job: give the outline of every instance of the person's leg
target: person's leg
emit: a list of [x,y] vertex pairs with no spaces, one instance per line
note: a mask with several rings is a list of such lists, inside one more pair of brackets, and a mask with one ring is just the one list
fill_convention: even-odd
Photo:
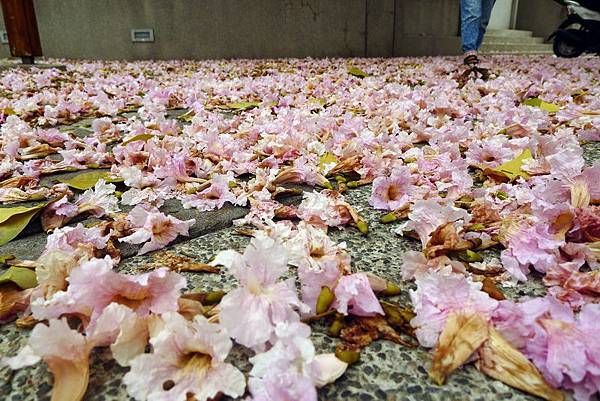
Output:
[[481,0],[482,5],[480,22],[477,42],[476,44],[476,48],[479,49],[483,40],[490,18],[494,4],[496,0]]
[[460,4],[461,8],[461,32],[462,50],[465,55],[465,64],[477,64],[477,44],[481,22],[480,23],[482,8],[482,0],[461,0]]

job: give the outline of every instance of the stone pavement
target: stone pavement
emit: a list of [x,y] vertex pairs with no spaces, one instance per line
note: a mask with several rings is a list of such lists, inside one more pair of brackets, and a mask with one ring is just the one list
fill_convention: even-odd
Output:
[[[470,365],[455,371],[444,386],[435,386],[428,377],[431,356],[425,348],[409,349],[388,341],[377,341],[362,351],[360,361],[349,368],[344,376],[334,383],[320,390],[320,401],[414,400],[465,401],[498,400],[532,401],[538,399],[485,376]],[[352,228],[330,230],[330,237],[337,242],[346,242],[352,258],[353,271],[372,272],[400,285],[404,292],[393,300],[408,305],[408,291],[414,284],[401,281],[402,254],[408,250],[420,250],[420,244],[417,240],[400,237],[393,233],[396,224],[384,225],[378,221],[381,214],[370,207],[367,201],[370,194],[370,185],[346,192],[346,199],[359,210],[369,224],[370,232],[367,237]],[[233,220],[242,217],[247,211],[242,207],[225,207],[218,211],[200,213],[194,210],[184,210],[178,201],[166,202],[162,210],[181,219],[196,218],[197,222],[190,232],[190,237],[181,239],[165,249],[170,253],[187,257],[199,262],[208,262],[218,251],[228,249],[243,250],[249,239],[238,234],[231,224]],[[0,368],[0,399],[9,401],[50,400],[52,378],[44,363],[14,372],[7,368]],[[84,399],[90,401],[130,400],[121,381],[127,370],[117,365],[106,348],[94,351],[91,360],[90,383]],[[0,254],[14,254],[17,258],[35,259],[45,247],[45,237],[40,227],[29,227],[24,236],[0,248]],[[188,280],[188,289],[202,291],[229,290],[235,287],[235,280],[228,272],[222,271],[216,274],[182,272]],[[29,331],[18,329],[14,324],[0,325],[0,354],[13,355],[26,343]],[[123,259],[117,270],[128,272],[142,272],[145,264],[152,262],[153,254],[136,256],[136,248],[123,247]],[[508,298],[516,298],[526,295],[543,295],[545,289],[539,278],[534,275],[527,283],[516,288],[502,288]],[[318,352],[333,352],[338,340],[325,335],[326,325],[313,323],[313,340]],[[252,353],[236,345],[230,356],[235,365],[247,373],[250,368],[248,360]],[[600,161],[600,142],[583,145],[587,164]],[[85,133],[85,120],[76,125]],[[485,257],[495,256],[492,250]]]

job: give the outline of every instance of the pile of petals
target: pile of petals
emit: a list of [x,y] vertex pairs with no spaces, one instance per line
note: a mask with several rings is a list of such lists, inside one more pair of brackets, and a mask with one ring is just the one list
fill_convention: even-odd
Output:
[[[586,165],[582,144],[600,140],[600,80],[595,59],[566,60],[538,57],[497,57],[489,59],[490,78],[457,80],[457,59],[272,60],[66,63],[66,70],[5,70],[0,75],[0,218],[0,245],[40,228],[49,234],[45,250],[36,261],[2,260],[23,278],[0,285],[0,321],[33,328],[27,345],[15,356],[0,359],[14,370],[44,361],[54,376],[53,399],[80,400],[88,387],[90,354],[96,347],[108,347],[119,365],[129,368],[123,380],[129,394],[137,400],[209,400],[222,395],[259,400],[317,400],[317,388],[337,380],[371,342],[381,338],[408,347],[417,345],[433,349],[430,376],[439,385],[459,367],[470,362],[491,378],[548,400],[564,400],[562,389],[572,391],[578,401],[588,400],[600,391],[600,349],[593,336],[598,330],[600,283],[600,165]],[[226,294],[189,292],[185,277],[165,266],[139,275],[118,272],[125,247],[134,247],[139,254],[156,251],[193,232],[197,219],[184,220],[164,212],[172,201],[198,213],[237,206],[247,213],[233,224],[252,238],[242,253],[226,249],[216,255],[210,267],[225,267],[239,284]],[[399,286],[352,263],[346,244],[331,240],[330,231],[346,229],[357,235],[369,235],[368,222],[344,193],[358,189],[370,191],[367,204],[381,213],[381,223],[394,223],[393,230],[421,249],[401,254],[403,284],[410,288],[410,305],[387,299],[402,292]],[[317,354],[311,339],[311,322],[326,321],[329,335],[341,338],[335,353]],[[507,299],[511,288],[524,286],[529,279],[543,282],[544,296]],[[234,345],[249,349],[252,369],[244,374],[227,359]]]

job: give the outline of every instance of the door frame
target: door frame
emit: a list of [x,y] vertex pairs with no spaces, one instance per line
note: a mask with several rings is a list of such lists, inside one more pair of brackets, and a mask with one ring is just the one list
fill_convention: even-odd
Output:
[[509,29],[515,29],[517,24],[517,18],[518,12],[519,0],[512,0],[511,17]]

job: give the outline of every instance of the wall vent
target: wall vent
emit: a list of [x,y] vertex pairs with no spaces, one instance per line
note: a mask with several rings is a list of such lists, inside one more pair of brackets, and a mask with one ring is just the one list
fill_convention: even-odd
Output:
[[131,41],[134,42],[154,42],[154,33],[153,29],[131,29]]
[[4,44],[8,44],[9,43],[8,38],[7,31],[3,30],[1,30],[0,33],[0,43]]

